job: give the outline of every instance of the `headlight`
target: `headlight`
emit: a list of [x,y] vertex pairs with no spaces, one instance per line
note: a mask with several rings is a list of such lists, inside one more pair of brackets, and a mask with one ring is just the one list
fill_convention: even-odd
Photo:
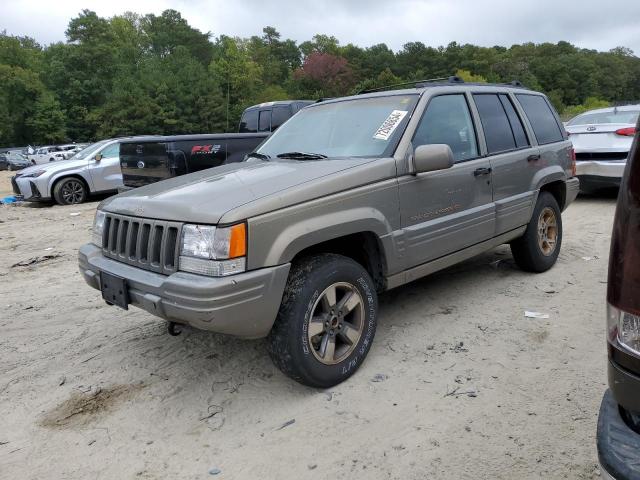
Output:
[[22,174],[21,177],[26,178],[33,178],[38,177],[45,173],[47,171],[45,170],[38,170],[33,172],[25,174]]
[[616,340],[623,347],[636,355],[640,356],[640,316],[635,315],[618,309],[608,304],[608,337],[610,342],[614,343]]
[[92,243],[99,247],[103,247],[103,233],[105,220],[106,216],[105,212],[100,210],[96,210],[93,227],[92,234]]
[[226,276],[245,271],[246,267],[246,223],[242,223],[227,227],[220,227],[188,224],[183,226],[179,262],[179,270],[210,276]]

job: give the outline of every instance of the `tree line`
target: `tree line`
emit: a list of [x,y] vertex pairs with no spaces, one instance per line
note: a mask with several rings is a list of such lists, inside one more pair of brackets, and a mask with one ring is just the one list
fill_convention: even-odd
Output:
[[0,146],[89,141],[107,137],[141,134],[173,134],[235,131],[240,114],[247,106],[266,101],[298,98],[303,99],[340,96],[379,86],[421,79],[443,77],[457,74],[469,82],[508,82],[516,79],[529,88],[545,92],[559,111],[571,116],[587,109],[640,98],[640,59],[629,49],[621,47],[605,52],[579,48],[567,42],[486,47],[451,42],[446,46],[432,47],[420,42],[408,42],[397,53],[383,43],[364,48],[353,44],[341,45],[336,37],[319,34],[301,43],[284,39],[274,27],[265,27],[260,35],[242,38],[204,33],[190,26],[177,10],[166,10],[160,15],[127,13],[104,19],[88,9],[69,21],[65,41],[42,47],[31,37],[0,34]]

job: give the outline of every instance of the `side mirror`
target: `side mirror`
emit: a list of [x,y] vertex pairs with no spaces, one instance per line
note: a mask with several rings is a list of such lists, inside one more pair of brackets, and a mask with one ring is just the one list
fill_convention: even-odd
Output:
[[449,145],[443,144],[430,144],[417,146],[414,152],[414,162],[415,174],[451,168],[454,163],[454,158],[453,153]]
[[94,158],[96,162],[102,161],[100,160],[104,157],[103,156],[101,153],[97,153]]

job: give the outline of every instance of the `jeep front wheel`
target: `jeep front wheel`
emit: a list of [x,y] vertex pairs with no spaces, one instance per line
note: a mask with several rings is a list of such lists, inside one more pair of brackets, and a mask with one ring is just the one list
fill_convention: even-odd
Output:
[[375,334],[377,319],[377,297],[372,279],[363,267],[348,257],[332,254],[322,254],[309,257],[293,264],[278,316],[269,337],[269,352],[274,363],[288,376],[305,385],[324,388],[333,386],[347,379],[359,368],[368,352]]

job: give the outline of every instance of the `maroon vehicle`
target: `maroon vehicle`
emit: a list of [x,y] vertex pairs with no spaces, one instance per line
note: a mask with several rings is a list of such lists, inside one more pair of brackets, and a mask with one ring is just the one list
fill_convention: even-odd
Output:
[[609,362],[608,366],[609,390],[605,393],[599,415],[597,441],[599,458],[604,478],[613,478],[617,480],[640,480],[640,130],[636,129],[636,134],[620,189],[613,229],[609,266],[607,305],[608,326],[607,330]]

